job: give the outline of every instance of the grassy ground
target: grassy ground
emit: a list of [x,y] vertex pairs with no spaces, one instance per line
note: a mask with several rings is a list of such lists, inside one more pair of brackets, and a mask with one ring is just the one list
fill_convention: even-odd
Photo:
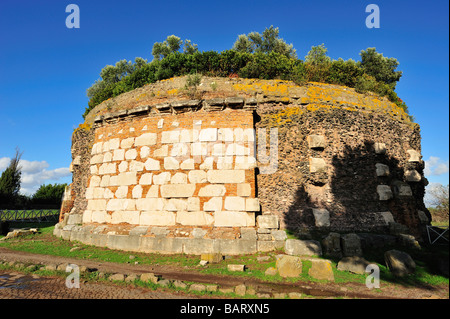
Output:
[[[303,269],[301,276],[294,278],[283,278],[278,275],[266,275],[265,272],[268,267],[275,267],[275,257],[265,261],[258,260],[259,257],[268,255],[272,257],[284,251],[237,256],[227,256],[226,262],[215,264],[210,264],[206,267],[199,266],[200,256],[177,254],[173,255],[133,253],[86,245],[57,238],[52,235],[54,227],[52,224],[35,224],[13,223],[10,227],[39,227],[39,234],[1,242],[0,247],[5,247],[15,250],[33,253],[66,257],[103,262],[126,263],[133,263],[137,262],[142,265],[170,265],[182,268],[187,271],[195,271],[207,274],[241,276],[247,278],[255,278],[269,282],[275,282],[320,281],[309,276],[308,271],[311,266],[311,262],[306,260],[302,261]],[[402,278],[393,277],[384,263],[384,252],[392,248],[387,246],[381,250],[373,250],[365,253],[365,257],[368,261],[376,263],[379,267],[381,283],[389,283],[400,284],[404,286],[449,285],[448,277],[440,275],[436,262],[439,258],[448,259],[449,255],[448,245],[444,246],[434,245],[429,247],[425,247],[420,250],[403,248],[400,250],[407,251],[415,261],[417,266],[415,274]],[[366,275],[358,275],[336,269],[338,260],[332,260],[335,282],[340,283],[355,282],[365,284]],[[227,264],[244,264],[248,269],[244,272],[231,272],[227,270]],[[133,258],[129,259],[131,254]]]

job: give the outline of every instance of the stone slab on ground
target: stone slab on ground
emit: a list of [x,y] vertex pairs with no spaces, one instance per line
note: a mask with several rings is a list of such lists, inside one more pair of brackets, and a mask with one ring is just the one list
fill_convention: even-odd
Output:
[[349,257],[345,257],[343,258],[338,262],[337,269],[341,271],[347,271],[358,274],[365,274],[366,267],[370,264],[367,260],[362,257],[356,256],[353,256]]
[[322,255],[322,250],[321,246],[319,242],[314,240],[306,240],[290,239],[285,240],[285,251],[288,255],[303,256],[310,256],[315,255],[319,256]]

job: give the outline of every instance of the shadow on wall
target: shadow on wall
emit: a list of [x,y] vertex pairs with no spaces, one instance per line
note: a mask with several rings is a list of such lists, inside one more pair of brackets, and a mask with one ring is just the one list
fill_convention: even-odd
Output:
[[304,185],[299,185],[296,191],[294,201],[284,216],[284,222],[287,230],[300,238],[310,238],[317,233],[327,233],[331,231],[342,232],[374,232],[385,233],[392,232],[392,227],[396,225],[403,229],[405,224],[413,235],[421,235],[420,222],[417,211],[421,210],[429,214],[423,203],[424,183],[407,183],[403,181],[406,169],[410,169],[413,164],[420,172],[424,171],[417,164],[407,163],[402,166],[398,159],[391,157],[384,151],[375,150],[375,142],[365,140],[362,145],[351,147],[347,145],[328,161],[322,151],[316,151],[314,155],[319,159],[322,154],[327,165],[323,169],[313,173],[309,172]]

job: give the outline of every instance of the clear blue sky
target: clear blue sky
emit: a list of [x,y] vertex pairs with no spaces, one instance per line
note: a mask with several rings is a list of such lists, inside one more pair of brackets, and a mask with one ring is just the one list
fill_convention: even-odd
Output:
[[[83,121],[81,115],[87,105],[86,89],[97,79],[101,68],[122,59],[133,60],[138,56],[151,60],[151,49],[154,42],[161,42],[169,35],[173,34],[196,43],[201,51],[213,50],[220,51],[231,48],[238,35],[255,31],[261,32],[271,25],[280,28],[280,37],[293,44],[300,58],[304,58],[311,46],[325,43],[330,57],[359,60],[359,51],[373,46],[386,56],[398,58],[403,76],[397,86],[397,93],[408,105],[410,112],[421,126],[423,159],[427,161],[427,177],[432,182],[448,184],[449,176],[449,5],[447,0],[419,1],[376,0],[366,1],[333,0],[325,1],[278,0],[236,1],[139,1],[87,0],[47,1],[0,0],[0,171],[4,170],[17,145],[23,152],[23,191],[30,193],[43,183],[70,182],[71,176],[68,170],[71,160],[71,132]],[[72,2],[80,7],[80,29],[68,29],[65,24],[66,16],[65,8]],[[365,24],[367,14],[364,9],[372,2],[380,7],[380,29],[368,29]]]

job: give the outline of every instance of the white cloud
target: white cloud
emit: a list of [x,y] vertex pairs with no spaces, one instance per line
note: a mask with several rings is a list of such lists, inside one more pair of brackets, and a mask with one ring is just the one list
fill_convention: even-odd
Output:
[[11,159],[7,157],[3,157],[1,158],[0,159],[0,172],[4,171],[9,165]]
[[[21,176],[21,193],[29,195],[33,194],[42,184],[47,184],[51,182],[55,183],[60,179],[72,175],[68,167],[57,168],[52,170],[48,170],[49,164],[45,161],[30,161],[21,159],[19,162],[19,167],[20,165],[22,174]],[[2,157],[4,158],[0,158],[0,172],[8,167],[11,159],[6,157]]]
[[425,160],[425,165],[424,174],[427,176],[437,176],[445,174],[449,172],[449,161],[447,160],[446,162],[441,160],[439,157],[431,156],[430,156],[428,160]]

